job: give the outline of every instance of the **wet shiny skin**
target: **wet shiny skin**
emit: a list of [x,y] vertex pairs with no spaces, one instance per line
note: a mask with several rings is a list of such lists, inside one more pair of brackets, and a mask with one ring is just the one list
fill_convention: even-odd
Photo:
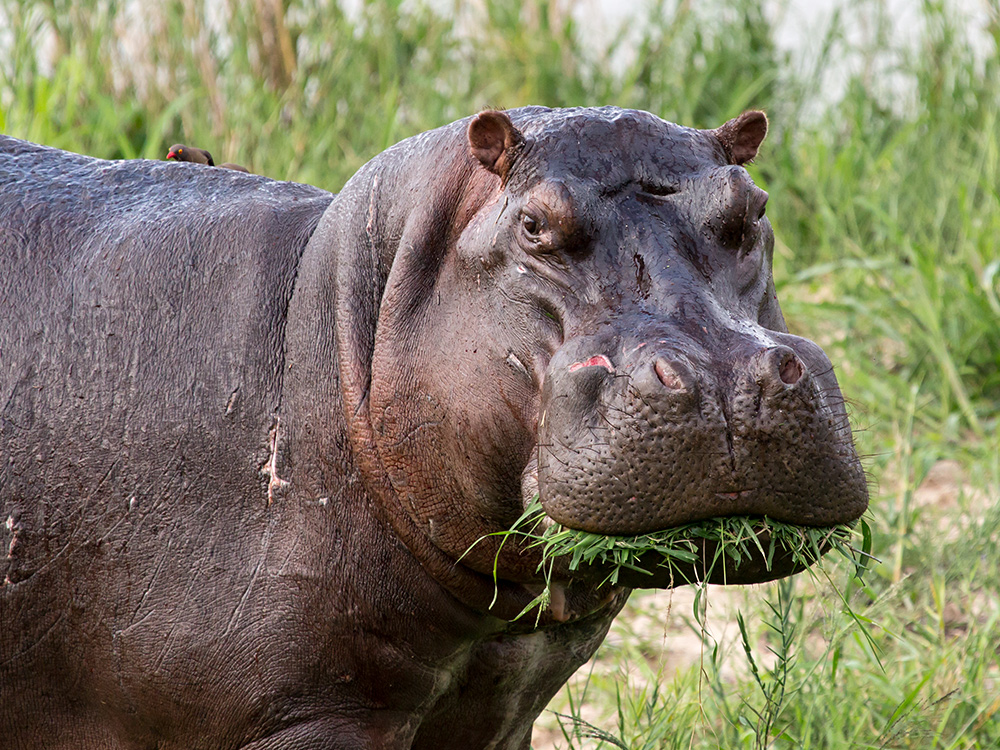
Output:
[[[767,128],[762,114],[749,113],[713,131],[692,131],[633,110],[528,108],[505,113],[487,112],[405,141],[370,161],[338,194],[185,163],[98,161],[0,137],[0,293],[11,313],[1,317],[0,546],[8,550],[0,593],[0,689],[0,736],[12,748],[352,748],[529,747],[532,721],[571,673],[592,655],[629,593],[554,569],[557,596],[539,620],[514,618],[541,588],[537,551],[488,535],[509,528],[536,491],[553,519],[607,533],[652,529],[723,513],[767,513],[801,524],[855,519],[867,498],[831,365],[817,345],[786,333],[771,277],[766,198],[740,166],[755,154]],[[750,564],[746,581],[771,575]]]

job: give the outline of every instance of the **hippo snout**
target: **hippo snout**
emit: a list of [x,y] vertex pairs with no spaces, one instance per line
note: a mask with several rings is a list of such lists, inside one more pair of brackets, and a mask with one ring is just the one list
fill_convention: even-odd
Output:
[[[567,342],[549,363],[542,395],[542,418],[539,423],[538,482],[541,502],[547,514],[565,526],[603,534],[643,534],[713,517],[754,514],[796,524],[822,526],[854,521],[867,506],[867,491],[832,368],[817,346],[783,333],[780,340],[735,339],[713,351],[675,332],[660,332],[620,348],[593,338]],[[585,367],[573,367],[578,362],[596,363]]]

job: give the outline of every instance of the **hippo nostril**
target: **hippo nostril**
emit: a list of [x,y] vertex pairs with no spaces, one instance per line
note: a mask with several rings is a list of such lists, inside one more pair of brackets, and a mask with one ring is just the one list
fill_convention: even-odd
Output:
[[793,385],[798,382],[804,373],[803,365],[792,351],[788,350],[780,360],[779,369],[779,376],[782,382],[788,385]]
[[681,377],[675,368],[663,358],[658,358],[654,365],[654,369],[659,380],[667,389],[678,391],[684,390],[685,386]]
[[769,396],[775,396],[799,384],[807,374],[806,366],[793,349],[787,346],[778,345],[759,350],[757,354],[752,359],[750,366],[751,375],[764,390],[765,394]]

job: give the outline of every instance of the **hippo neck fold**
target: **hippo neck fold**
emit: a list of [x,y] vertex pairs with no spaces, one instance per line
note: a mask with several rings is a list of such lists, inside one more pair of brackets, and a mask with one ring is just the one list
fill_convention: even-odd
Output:
[[[381,457],[369,412],[371,365],[381,304],[402,233],[401,226],[414,220],[402,195],[408,195],[399,176],[421,171],[409,163],[406,169],[393,169],[396,147],[361,170],[338,195],[314,232],[302,259],[293,300],[289,308],[288,383],[294,390],[296,380],[308,383],[313,402],[309,410],[329,414],[331,422],[345,420],[352,462],[356,464],[355,480],[364,486],[372,514],[399,538],[428,574],[467,607],[507,622],[515,620],[536,595],[535,588],[475,572],[438,548],[407,512]],[[589,586],[575,587],[566,609],[559,618],[546,611],[537,622],[541,626],[576,619],[625,601]],[[460,157],[438,169],[458,174],[444,184],[467,184],[472,163],[459,148]],[[416,137],[408,159],[435,157],[427,134]],[[460,139],[465,128],[452,126],[428,135]],[[455,213],[462,213],[466,196],[446,195],[436,200],[453,203]],[[534,615],[517,620],[514,630],[532,629],[536,623]],[[411,254],[406,260],[414,264],[429,261]],[[330,362],[337,363],[337,377],[329,377]],[[329,428],[330,441],[337,432],[335,425]]]

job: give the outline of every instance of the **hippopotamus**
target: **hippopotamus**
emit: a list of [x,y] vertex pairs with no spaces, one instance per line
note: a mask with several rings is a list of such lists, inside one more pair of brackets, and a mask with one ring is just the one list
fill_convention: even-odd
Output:
[[[831,363],[818,345],[788,332],[775,293],[767,197],[745,170],[766,135],[766,116],[749,111],[711,131],[680,127],[647,113],[616,108],[529,108],[480,114],[403,141],[371,160],[335,195],[313,187],[186,163],[101,160],[0,138],[0,550],[0,735],[4,748],[134,749],[529,748],[532,722],[567,678],[594,653],[639,577],[614,583],[556,560],[549,567],[552,600],[536,615],[517,617],[542,588],[541,551],[518,537],[502,537],[537,496],[549,523],[606,535],[638,535],[706,519],[752,515],[811,527],[851,523],[867,508],[867,486]],[[729,571],[729,583],[791,574],[794,565],[750,561]]]

